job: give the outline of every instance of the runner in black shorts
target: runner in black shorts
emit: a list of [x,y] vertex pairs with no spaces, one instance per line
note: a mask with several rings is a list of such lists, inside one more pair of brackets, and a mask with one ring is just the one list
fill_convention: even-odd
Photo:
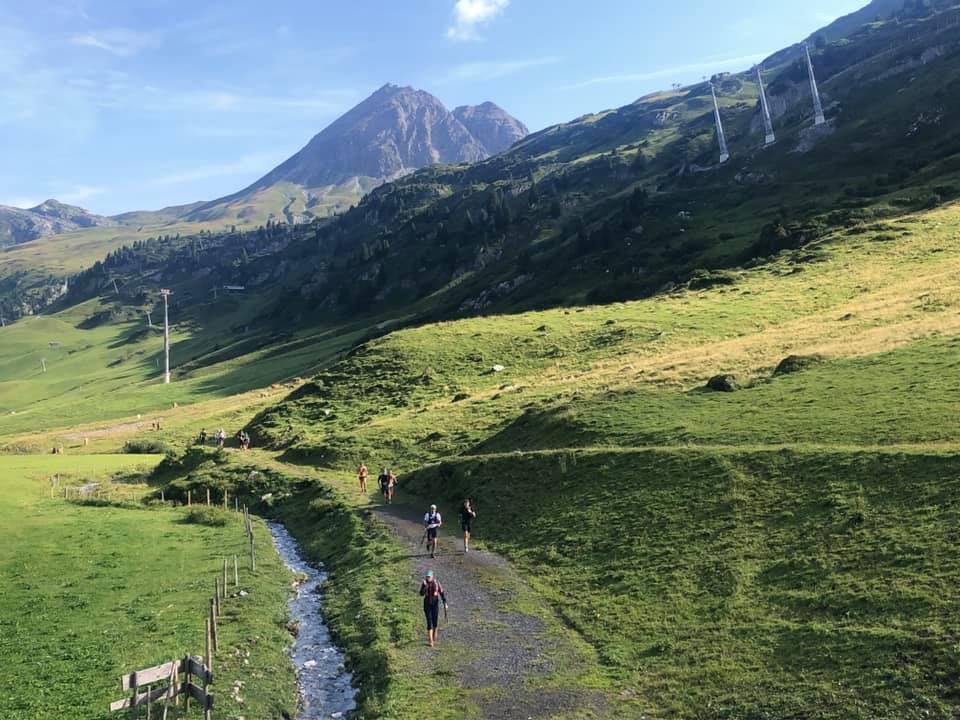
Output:
[[476,514],[469,499],[465,499],[460,510],[460,522],[462,530],[464,534],[464,552],[469,553],[469,544],[471,532],[472,520],[476,518]]
[[438,530],[442,524],[442,519],[437,509],[437,505],[431,505],[429,511],[424,516],[423,521],[425,528],[427,543],[431,558],[435,557],[437,546],[437,540]]

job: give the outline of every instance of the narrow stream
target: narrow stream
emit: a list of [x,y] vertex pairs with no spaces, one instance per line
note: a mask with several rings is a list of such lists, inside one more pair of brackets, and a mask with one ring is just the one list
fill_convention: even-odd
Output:
[[299,624],[299,631],[290,653],[296,668],[299,688],[299,720],[316,720],[334,718],[347,718],[355,707],[355,691],[351,683],[351,676],[344,668],[344,655],[334,644],[321,615],[323,597],[319,589],[327,575],[303,558],[298,544],[282,524],[268,521],[268,526],[278,553],[289,568],[307,579],[298,584],[295,596],[288,602],[293,621]]

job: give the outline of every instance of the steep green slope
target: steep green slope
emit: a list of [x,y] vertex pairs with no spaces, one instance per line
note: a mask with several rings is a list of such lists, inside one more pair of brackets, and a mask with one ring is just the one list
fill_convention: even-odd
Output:
[[[951,619],[958,611],[957,461],[960,395],[953,382],[960,343],[960,256],[952,240],[960,223],[960,206],[833,233],[768,265],[730,274],[719,286],[688,288],[644,301],[479,318],[406,329],[364,344],[252,423],[256,438],[287,448],[288,459],[346,472],[360,461],[397,468],[403,489],[451,511],[467,495],[478,504],[477,537],[524,569],[543,601],[595,648],[612,685],[651,718],[952,718],[960,708],[954,687],[960,665]],[[719,373],[735,374],[742,389],[729,393],[705,391],[706,380]],[[775,371],[783,359],[794,355],[808,359]]]
[[[779,142],[763,149],[756,80],[752,73],[720,74],[714,79],[733,157],[719,167],[709,86],[705,83],[648,96],[622,108],[597,113],[533,134],[501,155],[469,166],[433,166],[375,190],[342,217],[289,231],[290,239],[261,257],[271,269],[286,262],[288,271],[268,279],[275,305],[294,323],[310,324],[315,317],[304,309],[319,306],[352,318],[366,313],[417,316],[424,319],[643,297],[714,271],[758,261],[782,249],[801,247],[835,228],[851,226],[949,202],[960,194],[960,140],[958,114],[960,12],[944,2],[845,32],[844,36],[815,49],[814,59],[829,123],[814,129],[805,64],[798,45],[775,54],[763,65]],[[124,281],[151,285],[160,265],[140,257],[121,273]],[[290,222],[297,221],[304,198],[290,189],[273,189],[289,198]],[[143,229],[141,237],[188,231],[179,227]],[[13,298],[0,287],[0,303]]]

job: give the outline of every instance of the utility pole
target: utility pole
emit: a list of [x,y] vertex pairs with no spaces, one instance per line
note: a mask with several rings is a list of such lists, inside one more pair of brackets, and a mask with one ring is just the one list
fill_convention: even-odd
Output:
[[808,68],[810,84],[814,107],[815,127],[825,123],[825,117],[818,89],[811,57],[808,44],[804,42],[804,47]]
[[165,361],[164,384],[169,384],[171,380],[170,368],[169,351],[170,344],[169,333],[168,303],[168,299],[171,292],[169,289],[161,289],[161,293],[164,301],[164,349]]
[[756,69],[760,97],[765,131],[765,145],[773,144],[776,140],[768,101],[763,83],[760,65]]
[[720,164],[726,163],[729,158],[729,154],[727,146],[717,99],[712,81],[710,84],[715,113],[717,135],[720,151],[720,155],[719,160]]

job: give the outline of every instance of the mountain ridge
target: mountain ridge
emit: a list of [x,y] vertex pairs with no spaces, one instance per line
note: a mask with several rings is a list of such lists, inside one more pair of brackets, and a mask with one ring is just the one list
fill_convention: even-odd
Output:
[[92,213],[80,207],[67,204],[51,198],[33,207],[24,209],[16,207],[0,205],[0,248],[16,245],[45,237],[87,228],[112,226],[118,224],[114,219]]
[[527,127],[489,100],[478,106],[463,106],[452,112],[435,96],[424,90],[387,83],[315,135],[299,151],[257,180],[239,191],[203,204],[186,215],[189,220],[207,220],[234,212],[241,219],[255,216],[264,195],[279,195],[287,201],[283,206],[283,213],[289,222],[324,215],[328,209],[339,211],[353,204],[364,194],[377,186],[429,165],[479,162],[505,149],[528,133]]

